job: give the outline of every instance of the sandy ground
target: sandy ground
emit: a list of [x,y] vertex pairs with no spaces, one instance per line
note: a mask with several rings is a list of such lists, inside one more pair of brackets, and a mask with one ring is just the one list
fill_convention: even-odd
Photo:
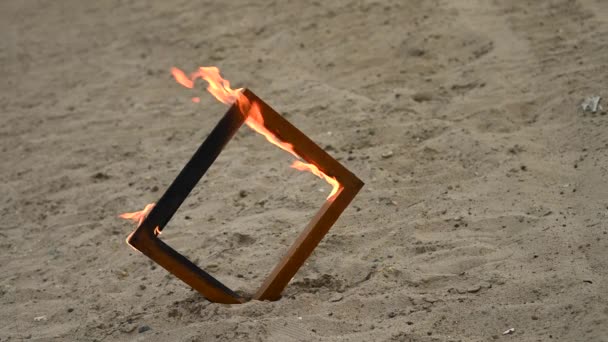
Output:
[[[608,115],[581,112],[580,101],[588,95],[608,96],[608,2],[600,0],[501,1],[494,0],[330,1],[28,1],[6,0],[0,6],[0,216],[0,341],[608,341],[608,173]],[[137,210],[158,198],[226,109],[200,88],[190,91],[174,83],[168,70],[174,65],[189,71],[200,65],[218,65],[235,86],[248,86],[367,183],[277,302],[254,302],[233,306],[212,304],[123,242],[134,226],[117,218],[120,212]],[[163,232],[163,239],[237,291],[253,292],[327,195],[330,188],[314,176],[289,169],[290,157],[243,127]],[[203,100],[197,105],[189,100],[198,94]]]

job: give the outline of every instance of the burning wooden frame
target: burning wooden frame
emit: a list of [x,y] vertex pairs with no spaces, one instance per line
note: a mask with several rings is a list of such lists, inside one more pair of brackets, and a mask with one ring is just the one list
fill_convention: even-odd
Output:
[[[169,221],[189,194],[218,156],[246,119],[235,102],[229,109],[149,213],[127,240],[129,244],[153,260],[196,290],[212,302],[234,304],[247,302],[248,298],[240,296],[156,237]],[[268,276],[252,298],[259,300],[277,300],[286,286],[359,191],[364,183],[248,89],[244,89],[240,96],[244,96],[252,103],[258,103],[265,127],[282,141],[292,144],[294,150],[303,160],[318,167],[322,172],[335,178],[340,184],[338,191],[329,197],[296,240],[286,254]]]

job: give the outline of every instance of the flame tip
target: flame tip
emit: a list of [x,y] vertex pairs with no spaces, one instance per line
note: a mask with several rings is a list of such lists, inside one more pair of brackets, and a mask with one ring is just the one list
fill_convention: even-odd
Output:
[[145,206],[143,210],[134,212],[124,213],[120,214],[119,217],[128,220],[138,223],[138,228],[152,210],[154,208],[155,204],[156,203],[150,203]]

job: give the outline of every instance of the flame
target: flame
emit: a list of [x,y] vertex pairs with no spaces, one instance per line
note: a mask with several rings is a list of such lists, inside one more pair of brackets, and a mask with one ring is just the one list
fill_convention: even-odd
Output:
[[[245,123],[249,127],[256,132],[262,135],[272,144],[278,147],[291,154],[295,157],[299,159],[300,158],[293,148],[292,144],[284,142],[271,132],[264,126],[264,120],[259,107],[258,103],[254,103],[248,107],[251,109],[249,109]],[[250,101],[245,97],[239,98],[239,102]],[[246,100],[240,100],[241,98]],[[240,104],[239,107],[243,107]]]
[[335,177],[331,177],[321,171],[315,164],[305,163],[299,160],[297,160],[292,163],[291,167],[298,170],[303,171],[308,171],[312,173],[322,179],[323,179],[333,187],[331,192],[327,198],[332,198],[337,192],[339,190],[340,184]]
[[186,76],[184,72],[177,68],[172,68],[171,71],[172,74],[178,83],[179,83],[185,87],[190,88],[192,89],[194,86],[194,82],[187,76]]
[[[145,206],[143,210],[135,212],[125,213],[119,215],[119,217],[125,219],[133,221],[137,223],[138,228],[154,207],[156,203],[150,203]],[[129,244],[134,250],[139,251],[129,243],[130,237],[136,232],[134,231],[128,235],[126,239],[127,244]],[[155,235],[157,236],[161,234],[159,227],[156,227],[154,230]]]
[[222,78],[217,67],[198,67],[200,68],[188,77],[183,71],[174,67],[170,70],[176,80],[176,81],[185,87],[192,89],[194,87],[194,83],[197,78],[200,78],[208,82],[209,86],[206,88],[212,95],[222,103],[230,105],[238,99],[242,90],[241,88],[233,90],[230,86],[230,82]]
[[145,219],[149,213],[154,207],[156,203],[151,203],[147,205],[146,205],[144,209],[140,211],[128,213],[124,213],[118,216],[121,218],[133,221],[137,223],[138,228]]
[[264,136],[267,141],[291,154],[297,159],[292,165],[293,168],[302,171],[308,171],[323,179],[333,187],[328,199],[334,197],[340,186],[335,177],[330,177],[313,164],[303,162],[298,154],[294,150],[293,145],[281,140],[265,127],[263,117],[258,103],[251,103],[247,97],[241,96],[242,88],[232,89],[229,81],[222,78],[217,67],[199,67],[199,69],[188,77],[183,71],[173,66],[171,72],[177,82],[187,88],[193,88],[195,80],[200,78],[208,82],[207,90],[218,100],[223,103],[230,105],[236,102],[240,110],[246,117],[245,124],[256,132]]

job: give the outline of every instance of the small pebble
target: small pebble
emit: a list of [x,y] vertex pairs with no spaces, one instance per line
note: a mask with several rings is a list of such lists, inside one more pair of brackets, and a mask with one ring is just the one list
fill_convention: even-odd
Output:
[[511,328],[507,330],[502,333],[504,335],[508,335],[513,333],[514,331],[515,333],[515,329],[513,328]]
[[391,151],[387,151],[381,154],[381,156],[382,158],[387,159],[393,156],[393,152]]
[[143,325],[139,327],[138,332],[139,333],[143,333],[149,330],[151,330],[151,328],[150,327],[146,325]]
[[119,328],[119,332],[120,331],[124,333],[130,333],[134,331],[137,327],[137,325],[132,323],[127,323],[129,324],[124,325]]
[[341,295],[336,295],[332,296],[329,300],[331,302],[338,302],[342,300],[343,298],[343,296]]
[[466,291],[469,293],[475,293],[481,290],[481,286],[479,285],[475,285],[471,287],[469,287]]
[[101,172],[96,172],[92,177],[93,179],[100,180],[105,180],[110,179],[110,176],[108,174]]

